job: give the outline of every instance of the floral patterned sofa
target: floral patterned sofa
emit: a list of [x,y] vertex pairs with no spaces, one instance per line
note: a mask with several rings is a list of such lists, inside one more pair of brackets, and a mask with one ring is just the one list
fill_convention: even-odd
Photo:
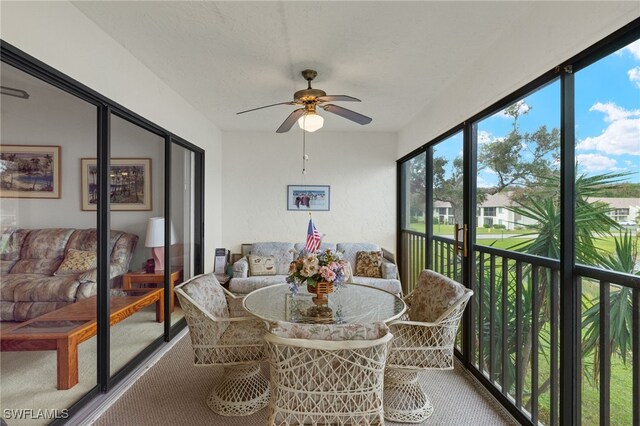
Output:
[[[238,294],[247,294],[257,289],[268,286],[285,282],[289,269],[289,264],[293,261],[295,253],[303,249],[305,243],[271,242],[260,242],[251,244],[250,254],[261,256],[274,256],[276,261],[276,274],[264,276],[249,276],[249,264],[246,256],[235,262],[233,266],[234,272],[229,284],[229,291]],[[373,278],[354,275],[350,282],[377,287],[395,294],[402,294],[401,284],[397,277],[397,268],[394,262],[386,258],[382,258],[381,278]],[[330,249],[344,253],[344,259],[349,262],[355,273],[356,256],[359,251],[385,251],[375,244],[369,243],[322,243],[320,250]]]
[[[32,229],[21,229],[11,228],[3,231],[0,237],[0,320],[5,321],[24,321],[44,314],[96,294],[97,284],[97,274],[95,268],[75,273],[55,274],[70,250],[79,250],[94,253],[97,249],[97,234],[95,229],[78,230],[70,228]],[[111,287],[117,286],[118,278],[127,271],[139,236],[112,229],[110,236],[111,261],[110,266]]]

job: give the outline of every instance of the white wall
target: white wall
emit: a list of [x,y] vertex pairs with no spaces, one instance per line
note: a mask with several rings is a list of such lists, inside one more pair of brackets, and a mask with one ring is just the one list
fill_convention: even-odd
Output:
[[[325,242],[373,242],[395,252],[396,200],[396,171],[395,158],[397,146],[396,133],[334,132],[323,129],[307,136],[307,152],[310,158],[307,164],[307,173],[304,183],[310,185],[331,185],[331,210],[327,212],[312,212],[313,219],[319,232],[326,234]],[[240,244],[261,241],[279,241],[300,242],[306,238],[309,214],[297,211],[287,211],[286,202],[287,185],[303,183],[301,171],[302,143],[301,131],[296,127],[287,134],[278,134],[272,132],[223,132],[223,245],[234,252],[240,252]]]
[[206,150],[205,159],[205,272],[213,269],[214,247],[221,245],[221,135],[218,128],[162,81],[122,46],[118,44],[69,2],[1,2],[0,7],[0,38],[157,124],[171,131],[194,144]]
[[[500,43],[488,47],[481,60],[467,65],[464,72],[453,70],[463,76],[450,86],[443,88],[441,96],[433,99],[402,128],[399,134],[398,158],[426,143],[476,114],[607,36],[640,16],[640,8],[637,1],[566,1],[553,3],[545,2],[545,8],[535,8],[535,2],[529,2],[531,9],[530,13],[506,23],[515,33],[532,26],[521,24],[520,19],[546,22],[546,26],[541,26],[531,29],[526,45],[509,39],[502,39]],[[552,38],[546,28],[551,25],[558,26],[565,31],[561,38]],[[557,21],[564,16],[572,16],[571,20]],[[559,12],[555,15],[548,7],[555,7]]]

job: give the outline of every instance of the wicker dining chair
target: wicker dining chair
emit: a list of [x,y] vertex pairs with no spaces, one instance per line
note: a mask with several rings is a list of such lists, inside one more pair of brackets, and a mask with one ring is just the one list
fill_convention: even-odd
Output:
[[420,274],[417,288],[405,298],[408,308],[408,319],[396,321],[389,326],[394,336],[389,353],[385,371],[384,410],[386,419],[393,421],[415,423],[422,422],[433,414],[433,406],[418,382],[418,372],[433,369],[447,370],[454,368],[454,347],[458,326],[466,305],[473,292],[455,281],[431,270],[423,270]]
[[384,367],[389,342],[393,337],[384,323],[364,325],[309,325],[280,323],[265,336],[267,343],[271,373],[271,399],[269,405],[268,425],[355,425],[384,424],[383,403],[383,389]]
[[185,314],[190,333],[194,357],[194,364],[198,366],[219,365],[224,366],[223,378],[210,392],[206,404],[217,414],[228,416],[238,416],[251,414],[265,407],[268,403],[270,392],[269,382],[261,372],[260,363],[266,361],[264,337],[266,330],[264,323],[252,317],[231,317],[227,299],[232,300],[232,296],[219,283],[213,273],[196,276],[174,289]]

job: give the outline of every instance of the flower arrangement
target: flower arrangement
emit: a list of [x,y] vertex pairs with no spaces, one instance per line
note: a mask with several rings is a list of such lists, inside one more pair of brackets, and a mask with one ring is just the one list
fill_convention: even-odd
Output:
[[300,252],[297,259],[290,263],[289,275],[286,280],[290,285],[290,290],[296,295],[299,286],[305,284],[311,287],[315,287],[318,282],[327,282],[337,284],[341,284],[346,280],[345,269],[346,262],[342,258],[342,254],[328,249],[324,251],[319,251],[314,253]]

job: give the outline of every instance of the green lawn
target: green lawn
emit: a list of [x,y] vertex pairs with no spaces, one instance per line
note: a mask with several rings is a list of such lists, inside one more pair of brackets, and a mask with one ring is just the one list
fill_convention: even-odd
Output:
[[[480,227],[476,229],[476,234],[493,234],[497,235],[508,234],[518,234],[527,233],[531,231],[525,230],[504,230],[489,228]],[[434,224],[434,235],[453,235],[454,231],[454,225],[448,225]],[[409,227],[410,230],[423,233],[426,232],[425,222],[412,222]]]
[[[633,416],[632,409],[632,368],[631,359],[627,358],[626,365],[618,355],[614,354],[611,359],[610,406],[610,425],[632,425]],[[583,375],[582,380],[581,411],[583,425],[599,425],[599,383]],[[548,324],[540,331],[539,384],[550,376],[550,366],[543,353],[549,354],[548,337],[549,333]],[[539,417],[541,422],[549,425],[551,401],[549,391],[539,395]],[[593,360],[593,355],[584,361],[584,370],[591,371]],[[530,369],[525,385],[525,389],[530,389]]]

